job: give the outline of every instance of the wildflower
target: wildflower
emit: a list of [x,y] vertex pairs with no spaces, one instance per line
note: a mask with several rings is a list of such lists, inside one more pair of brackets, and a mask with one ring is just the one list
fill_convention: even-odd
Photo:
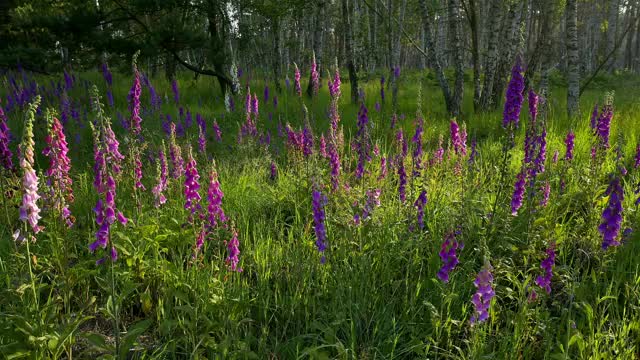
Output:
[[216,141],[220,142],[222,141],[221,136],[221,130],[217,122],[217,120],[214,120],[213,126],[213,130],[215,135]]
[[340,90],[341,82],[339,70],[336,66],[336,68],[334,74],[333,80],[329,79],[329,88],[330,96],[333,98],[338,98],[340,95]]
[[7,120],[1,103],[0,105],[0,164],[4,169],[9,170],[13,170],[13,161],[12,159],[13,155],[9,147],[9,144],[11,136],[10,131],[7,125]]
[[322,157],[325,158],[328,156],[327,153],[327,149],[326,140],[324,136],[324,134],[322,134],[319,141],[319,152]]
[[392,131],[395,127],[397,122],[397,116],[395,113],[392,115],[390,127]]
[[311,70],[310,79],[311,81],[312,95],[317,96],[319,88],[319,75],[315,56],[315,52],[314,52],[312,57]]
[[326,240],[327,236],[326,234],[324,205],[326,204],[327,200],[325,196],[318,190],[314,189],[312,195],[312,201],[314,221],[314,228],[316,236],[316,244],[318,251],[322,254],[321,261],[323,264],[326,258],[325,257],[324,252],[326,249]]
[[36,111],[40,103],[40,96],[36,96],[33,103],[29,105],[27,120],[24,130],[23,139],[20,145],[19,158],[19,163],[23,172],[22,183],[23,193],[22,204],[19,209],[20,219],[30,225],[35,234],[39,233],[43,228],[37,224],[40,219],[40,209],[36,203],[40,198],[38,191],[38,186],[39,180],[33,167],[34,161],[34,149],[35,143],[33,139],[33,123]]
[[101,65],[101,69],[103,74],[103,78],[104,78],[108,86],[111,87],[113,79],[112,78],[112,74],[107,64],[106,63],[102,63]]
[[635,159],[634,168],[636,169],[640,167],[640,143],[639,143],[636,148],[636,152]]
[[378,181],[380,181],[386,178],[387,174],[387,161],[386,157],[382,156],[380,160],[380,173],[378,179]]
[[294,62],[294,69],[295,67],[294,74],[294,85],[295,93],[300,97],[302,96],[301,83],[300,84],[301,76],[298,66]]
[[491,273],[492,268],[490,264],[487,264],[478,274],[474,282],[474,285],[477,289],[471,300],[475,308],[475,313],[471,318],[471,324],[481,323],[487,320],[489,317],[488,311],[493,297],[495,296],[495,292],[492,286],[493,280],[493,276]]
[[419,176],[419,172],[422,168],[422,157],[423,149],[422,145],[423,125],[423,119],[419,116],[416,120],[416,128],[415,133],[411,141],[416,145],[413,152],[413,176]]
[[548,181],[546,181],[543,186],[542,193],[542,198],[540,201],[540,206],[545,207],[548,205],[549,198],[550,192],[550,182]]
[[406,194],[407,176],[404,165],[404,157],[398,156],[396,160],[396,164],[397,172],[399,178],[398,191],[400,201],[404,203],[406,199]]
[[134,177],[135,183],[134,188],[145,190],[146,189],[144,185],[142,183],[142,176],[143,178],[142,169],[142,164],[139,151],[133,151],[134,173]]
[[312,155],[313,151],[313,135],[310,128],[309,124],[308,123],[304,126],[302,134],[303,152],[304,157],[307,158]]
[[553,265],[554,267],[556,253],[555,252],[555,244],[551,243],[545,252],[547,256],[541,263],[540,267],[544,270],[544,274],[536,278],[535,283],[542,288],[549,294],[551,293],[551,281],[553,274]]
[[362,102],[360,108],[358,115],[358,130],[356,136],[358,140],[357,146],[358,154],[358,159],[356,171],[356,178],[359,179],[364,175],[364,167],[366,162],[371,160],[369,139],[368,138],[368,113],[367,109]]
[[385,93],[384,89],[385,79],[384,75],[382,75],[380,81],[380,92],[381,100],[384,104],[385,98]]
[[330,169],[332,188],[334,191],[338,189],[339,185],[339,178],[340,174],[341,166],[340,156],[338,151],[337,144],[333,140],[329,145],[329,159],[331,171]]
[[190,210],[191,214],[192,215],[199,211],[201,207],[199,203],[201,199],[199,192],[200,186],[198,181],[200,177],[197,170],[197,165],[195,160],[192,154],[191,149],[189,149],[189,155],[185,170],[185,178],[184,187],[185,203],[184,207],[186,210]]
[[270,93],[268,85],[265,85],[264,92],[264,100],[266,103],[269,99],[269,94],[270,96],[269,92]]
[[140,116],[140,105],[141,87],[140,74],[134,63],[134,82],[129,94],[131,101],[130,106],[131,116],[129,121],[129,125],[132,132],[135,136],[139,135],[141,131],[141,122],[142,120]]
[[603,236],[602,249],[605,250],[611,246],[617,246],[621,243],[617,240],[620,230],[622,221],[623,211],[622,203],[624,199],[624,193],[620,178],[616,176],[617,177],[613,177],[606,191],[605,196],[609,196],[608,204],[602,214],[602,223],[599,225],[598,230]]
[[277,177],[277,166],[275,162],[273,161],[272,160],[270,167],[270,179],[274,182]]
[[166,198],[163,192],[167,189],[167,180],[168,170],[167,161],[164,144],[164,140],[161,148],[158,153],[157,174],[157,184],[153,187],[152,192],[154,196],[155,200],[155,206],[159,207],[166,202]]
[[574,155],[573,156],[574,146],[575,134],[570,130],[567,134],[566,138],[565,139],[566,150],[564,159],[567,161],[571,161],[572,160]]
[[242,268],[238,267],[240,251],[239,252],[239,247],[238,232],[234,227],[232,230],[232,236],[231,240],[227,243],[228,255],[225,261],[228,265],[232,271],[238,272],[242,272]]
[[[196,254],[201,249],[204,244],[205,238],[207,233],[205,229],[204,230],[204,226],[198,233],[196,240],[195,248],[195,252]],[[194,253],[194,258],[195,256],[195,254]]]
[[506,94],[506,98],[503,115],[503,128],[508,128],[509,126],[518,127],[520,113],[523,100],[524,80],[522,73],[523,71],[520,57],[518,57],[512,69],[510,82],[509,82]]
[[417,211],[417,217],[418,227],[421,231],[424,227],[424,209],[427,202],[427,199],[426,190],[422,190],[414,203],[414,207],[416,207]]
[[[465,156],[467,151],[465,141],[463,140],[459,130],[459,126],[455,120],[451,120],[450,124],[450,128],[451,140],[454,150],[455,154],[458,155]],[[466,132],[464,137],[466,138]]]
[[67,205],[74,201],[72,185],[72,180],[69,175],[70,167],[70,160],[68,156],[68,146],[61,122],[56,117],[50,123],[49,135],[45,138],[47,145],[42,153],[49,158],[49,169],[44,173],[47,177],[47,184],[51,190],[48,196],[52,206],[61,216],[63,221],[70,227],[73,223],[73,219]]
[[179,104],[180,96],[178,85],[178,83],[176,79],[173,79],[171,84],[172,86],[172,91],[174,96],[174,100],[177,106]]
[[514,186],[514,190],[511,203],[511,207],[512,215],[516,216],[518,211],[522,205],[525,189],[525,174],[522,170],[517,176],[517,180]]
[[462,249],[463,245],[457,241],[456,237],[459,233],[459,231],[450,231],[445,237],[444,241],[441,246],[439,254],[443,264],[437,274],[438,278],[445,283],[448,283],[449,279],[449,275],[455,268],[459,262],[456,252],[458,249]]
[[206,124],[204,120],[202,118],[200,114],[196,114],[196,121],[198,125],[199,132],[198,143],[198,148],[200,153],[206,153]]
[[172,165],[172,170],[171,174],[174,179],[180,178],[184,173],[184,161],[182,157],[182,152],[180,147],[176,141],[176,125],[172,122],[171,124],[169,149],[169,153]]
[[208,214],[207,219],[209,223],[209,229],[215,228],[217,224],[226,222],[226,217],[224,212],[222,208],[222,199],[224,195],[221,189],[220,184],[216,170],[212,168],[209,175],[209,186],[207,194],[208,205],[207,210]]
[[559,150],[556,149],[554,152],[552,160],[553,164],[556,164],[558,162],[559,154]]
[[471,146],[471,151],[468,162],[470,164],[474,163],[476,158],[478,154],[477,149],[477,141],[475,137],[472,139]]
[[602,107],[602,111],[597,121],[596,130],[596,134],[599,140],[599,144],[601,148],[605,149],[609,148],[609,144],[610,128],[611,122],[613,115],[613,107],[610,105],[606,105]]

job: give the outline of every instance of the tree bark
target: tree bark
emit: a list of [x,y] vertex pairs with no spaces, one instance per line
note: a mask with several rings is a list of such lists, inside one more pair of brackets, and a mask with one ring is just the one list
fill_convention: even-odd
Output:
[[455,75],[453,96],[451,100],[451,107],[449,111],[452,116],[457,117],[460,115],[464,89],[464,60],[460,26],[460,5],[459,0],[449,0],[448,8],[449,22],[449,29],[451,36],[453,51],[452,51],[454,63]]
[[493,0],[491,4],[489,27],[490,31],[488,49],[485,70],[485,77],[480,102],[482,110],[487,110],[490,105],[492,91],[498,63],[499,46],[502,21],[502,0]]
[[463,4],[467,20],[468,20],[470,30],[473,73],[474,97],[473,96],[474,111],[478,111],[480,108],[481,92],[481,75],[480,52],[480,44],[478,14],[478,5],[476,0],[469,0],[466,4],[463,0],[462,4]]
[[568,82],[567,105],[567,113],[570,119],[578,115],[579,109],[580,76],[579,69],[578,41],[577,26],[577,14],[578,10],[577,3],[578,0],[567,0],[565,13],[566,33],[566,40],[568,61],[567,76]]
[[341,0],[342,5],[343,23],[345,35],[345,51],[346,65],[348,70],[351,89],[351,100],[353,103],[357,103],[358,97],[358,81],[355,66],[353,47],[353,41],[351,21],[351,16],[353,9],[351,2],[348,0]]
[[[313,37],[313,48],[316,58],[317,70],[321,79],[324,75],[322,66],[323,64],[322,60],[323,56],[323,25],[325,14],[325,0],[318,0],[316,3],[316,12]],[[306,92],[310,98],[313,94],[313,88],[310,73],[308,85]]]
[[432,68],[434,69],[438,82],[443,94],[446,106],[448,112],[451,112],[452,104],[451,91],[439,59],[439,55],[436,50],[433,38],[433,33],[431,27],[431,17],[426,0],[419,0],[420,9],[422,17],[425,34],[425,38],[427,49],[428,60]]

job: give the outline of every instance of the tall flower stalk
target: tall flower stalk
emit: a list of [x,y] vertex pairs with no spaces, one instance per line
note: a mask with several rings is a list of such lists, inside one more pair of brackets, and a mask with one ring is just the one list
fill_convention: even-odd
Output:
[[602,248],[604,250],[610,247],[620,245],[619,238],[620,231],[623,218],[623,210],[624,190],[619,176],[613,176],[607,189],[605,195],[609,197],[607,206],[604,210],[601,217],[602,221],[597,230],[603,235]]
[[[115,246],[111,240],[111,226],[117,221],[124,225],[129,221],[116,207],[116,179],[121,173],[120,164],[124,158],[119,151],[119,144],[111,128],[110,119],[105,116],[97,87],[93,86],[92,94],[93,105],[97,115],[97,124],[92,127],[94,134],[94,171],[95,175],[94,186],[98,194],[98,200],[94,211],[96,215],[96,222],[98,229],[95,235],[96,240],[89,245],[89,250],[93,253],[99,248],[105,249],[110,245],[109,256],[112,262],[118,261],[118,254]],[[100,264],[105,261],[107,257],[103,257],[95,263]]]
[[312,193],[312,203],[314,223],[314,229],[316,236],[316,246],[321,255],[321,263],[325,263],[326,257],[324,253],[326,249],[326,243],[327,239],[326,228],[325,220],[326,220],[324,207],[328,199],[318,190],[314,189]]
[[488,262],[483,269],[478,274],[474,282],[474,285],[477,289],[471,300],[475,308],[475,312],[470,321],[474,324],[485,322],[489,317],[489,309],[492,299],[495,295],[495,292],[493,288],[493,276],[491,272],[492,268]]
[[49,133],[45,140],[47,144],[42,153],[49,158],[49,167],[45,173],[49,190],[47,195],[47,199],[51,207],[69,228],[73,225],[74,220],[69,209],[69,204],[74,201],[72,185],[72,180],[69,174],[71,167],[68,155],[68,144],[63,129],[62,123],[56,118],[51,116],[49,120]]
[[22,141],[20,145],[19,160],[20,167],[22,170],[22,188],[23,192],[22,203],[19,209],[20,218],[24,223],[29,225],[34,234],[38,234],[43,228],[38,223],[40,219],[40,209],[37,204],[40,197],[38,190],[39,180],[35,170],[33,167],[34,163],[34,149],[35,143],[33,137],[33,124],[36,112],[41,100],[39,94],[29,106]]

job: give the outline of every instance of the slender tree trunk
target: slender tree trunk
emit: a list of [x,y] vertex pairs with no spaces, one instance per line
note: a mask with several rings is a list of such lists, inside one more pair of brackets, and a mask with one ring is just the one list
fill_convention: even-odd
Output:
[[273,54],[273,74],[274,78],[275,90],[279,93],[282,91],[281,87],[280,80],[282,76],[281,65],[282,67],[281,51],[280,30],[280,24],[281,20],[275,16],[272,20],[273,44],[274,53]]
[[[326,21],[325,16],[325,0],[317,0],[316,5],[316,14],[314,27],[313,40],[313,48],[315,53],[317,68],[319,74],[321,78],[324,76],[322,67],[323,63],[323,33],[324,35],[323,27],[323,23]],[[307,90],[307,94],[311,97],[313,93],[313,90],[311,78],[311,73],[309,79]]]
[[464,60],[460,26],[460,5],[459,0],[449,0],[448,8],[449,22],[449,28],[451,35],[455,74],[454,91],[451,101],[451,106],[450,113],[455,117],[460,115],[464,89]]
[[351,21],[351,17],[353,9],[352,4],[349,0],[341,0],[342,6],[343,24],[345,36],[345,53],[346,65],[348,70],[351,89],[351,101],[356,104],[358,100],[358,81],[355,66],[353,47],[353,41]]
[[579,69],[578,43],[577,24],[577,12],[578,14],[577,0],[567,0],[566,3],[565,17],[566,29],[566,39],[568,62],[567,76],[568,80],[567,107],[567,112],[570,119],[578,115],[579,109],[580,76]]
[[480,108],[481,92],[481,75],[480,52],[480,43],[478,13],[478,4],[476,0],[468,0],[465,9],[470,29],[473,73],[474,95],[473,97],[474,111],[478,111]]
[[499,47],[501,43],[501,37],[500,39],[502,20],[502,0],[493,0],[491,4],[489,26],[490,31],[488,49],[486,61],[484,82],[480,104],[482,110],[487,110],[490,105],[492,89],[498,63]]
[[451,91],[439,59],[439,55],[437,52],[433,38],[433,33],[431,27],[431,17],[426,0],[419,0],[420,9],[422,17],[425,34],[425,39],[427,48],[428,60],[431,66],[434,70],[445,100],[446,107],[448,112],[451,112],[452,104]]

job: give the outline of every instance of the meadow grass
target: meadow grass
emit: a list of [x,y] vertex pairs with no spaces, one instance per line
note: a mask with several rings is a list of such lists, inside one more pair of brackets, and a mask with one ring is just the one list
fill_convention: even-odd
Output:
[[[31,262],[23,245],[16,244],[10,236],[20,225],[17,208],[21,195],[18,180],[7,174],[0,235],[0,353],[9,358],[155,358],[468,359],[492,358],[509,359],[640,359],[640,237],[637,230],[640,219],[634,193],[640,173],[632,164],[640,134],[639,78],[622,76],[602,77],[582,96],[582,117],[568,121],[565,112],[565,89],[559,77],[553,77],[545,117],[548,134],[546,172],[538,179],[552,184],[549,205],[543,208],[529,198],[517,216],[510,215],[511,192],[523,158],[522,146],[528,115],[524,104],[515,147],[504,157],[505,132],[501,127],[501,106],[491,113],[473,114],[471,100],[472,89],[468,86],[460,122],[478,143],[478,155],[473,165],[456,165],[458,158],[447,151],[443,162],[426,168],[420,177],[409,179],[406,204],[398,201],[398,179],[393,168],[383,181],[378,181],[380,156],[374,156],[362,181],[353,177],[357,156],[351,147],[359,105],[349,103],[349,84],[343,83],[340,113],[345,136],[341,181],[349,187],[333,193],[326,188],[327,262],[322,265],[315,243],[311,188],[329,183],[327,160],[316,155],[305,160],[290,153],[277,133],[278,123],[302,126],[301,102],[288,89],[277,95],[272,87],[269,103],[263,101],[264,81],[251,80],[250,85],[261,100],[259,129],[272,132],[272,144],[268,149],[253,142],[237,145],[238,126],[244,120],[242,96],[236,98],[236,111],[225,113],[220,89],[208,79],[193,80],[185,76],[180,78],[180,106],[206,118],[209,135],[206,155],[197,153],[197,126],[192,126],[178,142],[192,144],[200,172],[201,194],[205,199],[208,169],[215,163],[224,194],[223,209],[239,232],[241,272],[231,272],[225,264],[228,230],[218,228],[209,235],[199,258],[192,258],[196,232],[187,222],[182,181],[170,180],[166,204],[155,209],[150,189],[155,185],[155,162],[143,160],[145,192],[134,193],[131,176],[126,170],[118,184],[118,207],[131,219],[127,227],[118,227],[110,237],[120,253],[119,261],[98,266],[88,247],[95,234],[92,140],[88,122],[94,120],[86,89],[79,79],[69,95],[87,115],[66,128],[71,150],[75,225],[69,230],[44,209],[42,223],[45,229],[30,246]],[[431,77],[411,73],[402,75],[397,112],[407,140],[413,135],[419,91],[425,124],[424,148],[430,158],[442,135],[445,149],[449,147],[449,122],[440,91]],[[597,228],[608,198],[604,195],[610,176],[620,163],[626,166],[623,228],[634,230],[621,246],[603,252]],[[373,109],[380,98],[379,80],[372,77],[363,87],[370,118],[372,141],[389,160],[396,154],[395,132],[391,130],[390,90],[380,112]],[[591,109],[609,91],[615,91],[611,150],[594,162],[589,152],[595,140],[589,125]],[[178,106],[173,103],[170,84],[162,79],[151,79],[163,102],[161,113],[144,112],[142,126],[147,152],[156,152],[163,135],[160,114],[178,115]],[[472,325],[474,278],[488,260],[493,268],[495,293],[488,322]],[[115,107],[105,106],[124,150],[131,140],[118,123],[119,113],[128,118],[127,95],[132,76],[114,74]],[[460,228],[460,262],[446,284],[435,276],[442,264],[438,253],[446,233]],[[327,131],[329,98],[325,82],[317,99],[304,98],[316,136]],[[550,296],[534,284],[548,243],[556,242],[557,254]],[[370,218],[356,226],[352,217],[363,205],[366,190],[381,188],[381,206],[374,209]],[[576,133],[575,160],[551,162],[555,149],[564,155],[564,138],[571,127]],[[424,230],[416,230],[416,210],[413,204],[421,189],[427,190]],[[15,109],[7,114],[16,145],[23,128],[23,110]],[[43,115],[37,116],[35,129],[36,151],[41,152],[46,129]],[[96,72],[77,75],[105,90],[104,82]],[[213,141],[211,128],[214,117],[221,126],[223,143]],[[46,159],[38,155],[35,168],[41,173],[46,167]],[[278,165],[277,179],[269,179],[272,159]],[[60,105],[47,96],[41,108]],[[28,265],[32,265],[35,287],[31,285]],[[148,109],[148,93],[144,89],[143,106]],[[536,301],[530,298],[533,288],[539,293]],[[48,84],[49,79],[36,77],[39,83]],[[278,95],[277,109],[270,99]]]

